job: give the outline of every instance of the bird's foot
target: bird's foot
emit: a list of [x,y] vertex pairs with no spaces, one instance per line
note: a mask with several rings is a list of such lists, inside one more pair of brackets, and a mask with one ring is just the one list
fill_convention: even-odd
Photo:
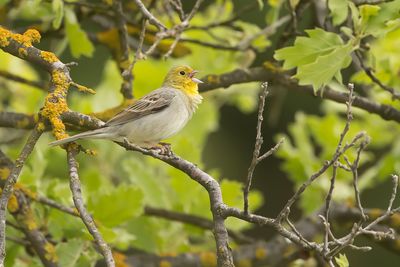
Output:
[[161,142],[156,146],[154,146],[149,149],[154,150],[155,150],[161,155],[168,156],[172,156],[173,154],[171,147],[172,146],[168,143]]

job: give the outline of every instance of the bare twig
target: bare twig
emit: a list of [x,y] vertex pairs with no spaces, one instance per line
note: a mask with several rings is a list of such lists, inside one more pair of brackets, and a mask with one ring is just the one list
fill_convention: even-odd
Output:
[[256,136],[255,147],[254,147],[252,160],[249,167],[246,181],[245,185],[243,189],[244,205],[244,213],[248,214],[249,203],[248,202],[248,196],[252,181],[254,171],[258,163],[259,163],[270,155],[276,150],[277,150],[280,145],[283,141],[282,140],[274,147],[259,157],[261,148],[263,143],[263,139],[261,131],[263,119],[263,115],[265,104],[265,100],[269,92],[268,89],[268,84],[269,83],[265,82],[261,84],[262,90],[259,97],[259,103],[258,116],[256,130]]
[[120,67],[123,80],[121,87],[121,92],[125,99],[132,99],[133,97],[132,87],[133,77],[132,73],[129,69],[129,63],[130,49],[128,41],[128,35],[125,17],[123,10],[122,4],[122,0],[113,1],[113,8],[115,15],[114,15],[118,30],[119,35],[120,49],[122,53],[116,54],[120,57],[116,59],[119,61],[119,67]]
[[5,245],[6,247],[5,239],[6,235],[5,231],[6,223],[6,210],[9,199],[13,191],[13,187],[17,181],[17,180],[28,157],[33,150],[42,133],[42,132],[37,125],[33,130],[15,163],[6,181],[0,197],[0,266],[4,266],[5,252]]
[[40,81],[34,81],[26,79],[22,77],[8,72],[3,70],[0,70],[0,76],[4,77],[5,78],[16,82],[21,83],[38,88],[39,89],[47,92],[48,89],[45,83]]
[[81,190],[81,186],[79,177],[78,172],[78,164],[75,158],[78,152],[79,151],[74,148],[72,143],[68,148],[67,151],[69,169],[70,177],[70,187],[73,197],[74,204],[77,209],[82,220],[98,246],[102,255],[104,256],[106,263],[108,267],[114,267],[115,265],[111,250],[107,244],[102,237],[100,233],[97,228],[93,219],[86,209],[83,200]]
[[398,92],[393,88],[382,83],[375,75],[370,67],[366,66],[366,65],[363,60],[361,53],[362,52],[356,51],[355,50],[355,54],[358,60],[361,67],[364,71],[367,76],[376,84],[382,89],[388,92],[392,95],[392,98],[397,100],[400,99],[400,92]]
[[166,31],[167,29],[167,27],[162,23],[152,14],[149,11],[145,6],[140,0],[133,0],[141,11],[144,16],[148,19],[150,23],[157,27],[159,30]]

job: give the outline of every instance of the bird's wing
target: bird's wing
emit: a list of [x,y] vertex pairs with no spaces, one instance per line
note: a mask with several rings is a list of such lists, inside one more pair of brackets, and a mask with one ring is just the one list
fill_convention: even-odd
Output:
[[176,95],[174,91],[170,89],[160,88],[150,93],[139,99],[133,104],[122,111],[118,113],[108,121],[106,122],[105,126],[115,126],[127,123],[136,120],[145,116],[151,114],[158,112],[168,107],[171,103],[173,99]]

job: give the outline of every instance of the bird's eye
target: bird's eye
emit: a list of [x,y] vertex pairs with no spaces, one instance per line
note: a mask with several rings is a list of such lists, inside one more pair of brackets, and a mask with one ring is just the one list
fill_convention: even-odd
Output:
[[179,71],[180,75],[185,75],[185,71],[180,71],[180,73]]

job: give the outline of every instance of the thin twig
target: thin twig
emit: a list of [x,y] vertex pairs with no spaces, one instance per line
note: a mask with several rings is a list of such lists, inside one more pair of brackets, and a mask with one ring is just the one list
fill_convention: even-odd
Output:
[[375,75],[370,67],[366,66],[363,60],[361,53],[358,51],[356,51],[355,54],[359,62],[361,67],[364,71],[367,76],[376,84],[382,89],[388,92],[392,95],[392,98],[396,100],[400,99],[400,93],[398,92],[393,88],[382,83]]
[[157,27],[159,30],[166,31],[167,29],[167,27],[162,23],[152,14],[149,11],[145,6],[140,0],[133,0],[141,11],[144,16],[148,19],[150,23]]
[[5,230],[6,224],[6,210],[9,199],[13,191],[13,188],[16,182],[29,155],[30,155],[34,148],[42,133],[42,130],[39,129],[38,125],[36,125],[28,139],[19,156],[16,160],[14,165],[5,183],[2,193],[0,197],[0,266],[4,266],[5,253],[5,249],[6,245],[5,240],[6,234]]
[[132,72],[129,72],[129,65],[126,63],[129,63],[130,48],[128,40],[128,35],[126,23],[125,16],[123,11],[122,0],[113,1],[113,5],[114,15],[119,35],[120,51],[123,53],[116,53],[120,57],[116,59],[119,61],[119,66],[121,70],[121,73],[123,80],[120,91],[123,95],[125,99],[132,99],[133,97],[132,87],[133,77]]
[[261,85],[262,90],[259,97],[259,103],[258,116],[256,130],[256,137],[255,146],[253,152],[253,156],[249,167],[245,186],[243,190],[244,202],[244,212],[248,214],[248,195],[251,185],[254,171],[256,167],[259,162],[258,158],[259,158],[260,151],[263,143],[263,139],[261,131],[263,119],[263,115],[265,104],[265,100],[269,92],[268,89],[268,83],[264,81]]
[[4,77],[5,78],[16,82],[21,83],[38,88],[39,89],[47,92],[48,89],[45,83],[40,81],[35,81],[29,80],[20,76],[13,74],[3,70],[0,70],[0,76]]
[[98,246],[105,260],[107,267],[115,267],[115,263],[112,254],[111,250],[107,244],[104,240],[96,226],[93,219],[86,209],[83,200],[80,181],[78,173],[78,164],[75,158],[79,150],[77,150],[70,145],[67,150],[67,154],[69,170],[70,178],[70,188],[72,193],[74,204],[77,209],[82,220]]

